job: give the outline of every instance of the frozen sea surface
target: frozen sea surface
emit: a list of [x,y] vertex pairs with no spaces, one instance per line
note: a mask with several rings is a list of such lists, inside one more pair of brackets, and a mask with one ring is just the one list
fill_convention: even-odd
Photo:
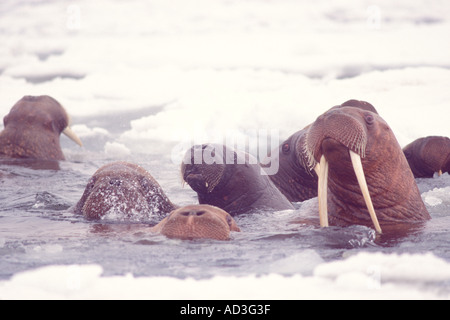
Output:
[[[179,171],[182,152],[192,143],[215,142],[227,135],[250,137],[259,130],[276,130],[281,140],[312,122],[323,111],[352,98],[370,101],[391,126],[402,146],[419,137],[430,135],[449,135],[450,29],[449,4],[445,1],[323,1],[170,1],[31,1],[6,0],[0,3],[0,113],[5,116],[13,104],[25,95],[48,94],[60,101],[72,116],[72,127],[85,143],[81,149],[62,136],[61,141],[67,160],[59,163],[59,169],[48,163],[0,162],[0,298],[298,298],[450,298],[450,178],[448,174],[438,178],[417,180],[423,199],[434,219],[410,233],[394,237],[376,236],[372,229],[360,226],[321,229],[304,221],[315,221],[315,199],[296,205],[296,211],[258,212],[237,217],[242,233],[234,233],[230,241],[180,241],[142,232],[142,224],[152,224],[156,221],[125,224],[113,221],[89,222],[71,213],[70,208],[78,201],[90,176],[102,165],[114,160],[127,160],[143,166],[157,179],[173,202],[183,205],[196,202],[196,195],[188,186],[182,187]],[[154,287],[167,288],[155,294]]]

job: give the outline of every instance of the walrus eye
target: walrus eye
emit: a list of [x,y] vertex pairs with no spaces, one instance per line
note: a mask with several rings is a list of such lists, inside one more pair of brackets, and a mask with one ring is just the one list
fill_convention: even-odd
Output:
[[365,116],[365,120],[368,125],[370,125],[374,123],[374,117],[370,114],[366,114]]
[[55,131],[54,125],[52,120],[50,119],[46,119],[42,122],[42,126],[46,129],[51,131]]
[[232,222],[232,218],[229,214],[226,216],[226,220],[230,228],[231,228]]
[[283,143],[282,149],[283,153],[288,153],[290,151],[290,147],[289,143],[285,143],[284,145]]
[[204,144],[203,146],[202,144],[202,148],[203,152],[208,149],[209,152],[209,149],[211,149],[210,154],[210,155],[213,159],[215,156],[215,148],[211,148],[209,146],[208,144]]

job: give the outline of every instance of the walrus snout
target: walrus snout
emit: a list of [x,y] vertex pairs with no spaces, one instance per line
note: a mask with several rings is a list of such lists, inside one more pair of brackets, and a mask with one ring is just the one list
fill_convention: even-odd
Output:
[[218,185],[220,183],[225,171],[226,167],[224,163],[223,155],[225,154],[224,147],[225,146],[209,144],[205,144],[201,145],[196,145],[187,151],[184,157],[181,167],[181,173],[183,180],[189,184],[194,191],[202,193],[211,193]]
[[207,212],[204,210],[190,210],[181,212],[180,211],[180,215],[187,216],[197,216],[199,217],[205,214]]
[[182,167],[182,177],[183,181],[188,183],[194,191],[198,192],[202,192],[206,193],[207,192],[208,184],[205,179],[205,178],[200,171],[198,166],[188,164]]
[[217,207],[208,205],[190,205],[188,206],[179,208],[171,212],[169,216],[164,219],[152,229],[155,232],[159,232],[167,237],[171,238],[192,240],[195,239],[203,239],[228,240],[230,237],[230,232],[233,231],[239,232],[240,230],[235,221],[227,212]]
[[[305,149],[308,159],[308,164],[312,170],[318,162],[319,163],[324,152],[323,145],[323,141],[331,139],[342,145],[364,158],[367,144],[367,134],[366,129],[362,124],[358,116],[360,111],[353,112],[349,112],[349,107],[343,108],[333,109],[318,117],[316,121],[312,124],[307,133],[305,141]],[[351,107],[350,111],[358,110]]]

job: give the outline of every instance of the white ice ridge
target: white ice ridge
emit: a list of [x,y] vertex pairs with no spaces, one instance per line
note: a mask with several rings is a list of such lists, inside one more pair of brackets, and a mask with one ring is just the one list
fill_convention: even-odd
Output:
[[261,276],[255,275],[243,276],[218,276],[208,279],[199,280],[168,277],[135,277],[130,274],[122,276],[102,276],[103,268],[98,265],[49,266],[16,274],[10,280],[0,282],[0,299],[173,299],[449,299],[450,263],[439,258],[431,253],[421,254],[390,254],[361,252],[344,260],[320,264],[316,267],[312,276],[293,275],[288,277],[274,273]]

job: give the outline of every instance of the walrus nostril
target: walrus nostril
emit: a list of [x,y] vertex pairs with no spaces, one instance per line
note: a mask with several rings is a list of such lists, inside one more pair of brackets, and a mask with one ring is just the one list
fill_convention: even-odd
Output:
[[186,211],[179,213],[183,216],[201,216],[207,212],[203,210],[194,211],[196,210],[192,210],[190,211]]

